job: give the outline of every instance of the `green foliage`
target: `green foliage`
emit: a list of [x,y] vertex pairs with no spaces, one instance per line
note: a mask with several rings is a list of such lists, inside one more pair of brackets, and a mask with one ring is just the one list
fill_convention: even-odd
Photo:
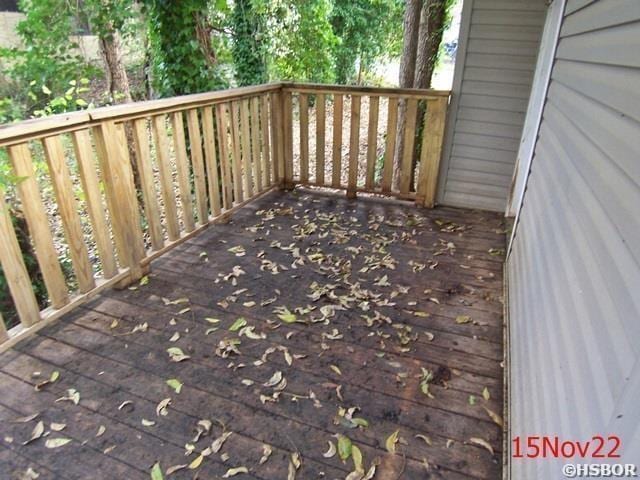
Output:
[[[338,39],[334,52],[336,68],[336,82],[342,84],[351,83],[362,78],[362,73],[369,71],[376,61],[382,58],[390,58],[399,54],[402,40],[402,29],[398,27],[402,24],[403,6],[404,2],[397,0],[334,0],[334,6],[331,18],[331,23],[334,33]],[[355,72],[358,66],[360,70],[360,76]]]
[[270,37],[267,29],[268,3],[261,0],[235,0],[231,22],[233,30],[233,45],[232,50],[236,81],[240,85],[248,85],[264,83],[268,80],[267,67],[267,56],[270,46]]
[[203,22],[206,18],[208,1],[204,0],[182,0],[178,2],[167,0],[146,0],[144,5],[149,27],[150,47],[152,51],[153,73],[154,86],[161,96],[168,96],[194,93],[223,88],[227,85],[211,51],[209,34]]
[[275,44],[272,50],[272,76],[278,79],[331,83],[334,79],[334,63],[332,52],[337,42],[330,23],[330,19],[332,7],[330,0],[284,0],[274,8],[275,17],[273,27],[275,40]]
[[102,38],[107,38],[111,36],[116,32],[123,32],[128,24],[128,20],[133,19],[136,15],[135,1],[131,0],[83,0],[83,2],[77,4],[76,16],[84,22],[90,25],[92,33]]
[[[71,3],[52,0],[21,0],[19,6],[27,17],[17,25],[17,31],[25,46],[24,48],[2,49],[0,53],[5,59],[6,74],[15,82],[16,95],[12,97],[14,102],[24,104],[24,115],[30,115],[35,110],[44,108],[50,100],[50,96],[63,96],[68,89],[68,83],[70,79],[78,80],[83,77],[98,76],[99,70],[86,62],[79,53],[78,44],[70,40],[70,36],[77,33]],[[47,94],[45,89],[30,89],[34,84],[44,86],[53,93]]]

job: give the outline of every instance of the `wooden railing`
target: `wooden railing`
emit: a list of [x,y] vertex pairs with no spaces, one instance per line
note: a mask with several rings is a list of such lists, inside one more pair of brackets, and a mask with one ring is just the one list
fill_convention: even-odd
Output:
[[[430,206],[434,204],[449,92],[445,91],[297,84],[287,84],[283,87],[285,180],[286,184],[298,184],[345,189],[349,197],[355,197],[357,192],[375,193],[415,200],[418,205]],[[331,151],[327,152],[327,122],[331,122]],[[310,117],[315,123],[315,132],[310,132]],[[310,153],[310,144],[315,151]]]
[[[0,127],[0,150],[4,150],[16,178],[15,193],[29,233],[27,247],[17,234],[5,199],[6,193],[0,187],[0,261],[20,325],[9,330],[0,316],[0,350],[5,349],[30,332],[39,329],[107,287],[129,285],[145,276],[150,261],[274,187],[290,188],[297,183],[346,189],[350,197],[361,191],[412,198],[420,205],[433,205],[448,92],[288,84],[279,83],[102,108]],[[406,102],[405,150],[396,172],[393,163],[397,132],[397,109],[400,102]],[[345,100],[350,106],[350,140],[346,159],[342,152],[342,131]],[[35,251],[37,275],[47,292],[34,293],[34,273],[24,256],[26,248]],[[367,98],[368,130],[364,147],[360,148],[360,117],[363,96]],[[332,152],[327,161],[325,122],[329,108],[332,112]],[[314,165],[309,156],[309,111],[316,124]],[[426,117],[422,135],[415,135],[418,104],[425,101]],[[422,142],[419,162],[413,162],[414,141]],[[382,102],[386,104],[384,128],[377,125]],[[366,156],[366,168],[358,169],[360,155]]]

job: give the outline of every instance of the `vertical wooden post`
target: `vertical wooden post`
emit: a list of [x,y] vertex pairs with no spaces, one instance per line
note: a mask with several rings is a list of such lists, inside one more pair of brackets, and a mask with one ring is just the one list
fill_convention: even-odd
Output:
[[251,138],[253,158],[253,177],[256,194],[263,190],[262,158],[260,144],[261,131],[260,126],[259,103],[261,99],[257,96],[250,99],[250,118]]
[[188,130],[191,159],[193,170],[197,215],[199,223],[202,225],[208,224],[208,214],[205,171],[199,123],[198,111],[195,107],[187,112],[187,126]]
[[343,94],[334,94],[333,112],[334,116],[333,121],[333,134],[332,167],[332,181],[331,186],[338,189],[341,185],[341,173],[342,145],[343,111]]
[[325,152],[326,130],[326,105],[325,94],[318,94],[316,97],[316,184],[320,185],[324,185],[325,181]]
[[398,97],[389,97],[388,103],[387,131],[381,186],[382,192],[387,193],[391,191],[391,188],[393,176],[393,168],[397,131],[398,109]]
[[284,150],[283,135],[284,131],[283,122],[283,92],[281,88],[278,92],[271,93],[271,135],[272,153],[273,183],[279,185],[282,189],[284,186]]
[[[9,208],[5,201],[4,189],[0,188],[0,239],[0,262],[12,296],[13,301],[22,324],[26,327],[33,325],[40,320],[40,311],[22,255],[9,213]],[[6,330],[2,319],[0,316],[0,342],[7,339]]]
[[402,153],[400,168],[400,177],[399,181],[400,193],[403,195],[408,195],[411,183],[411,179],[414,174],[413,163],[414,154],[415,136],[418,101],[416,98],[408,98],[406,105],[406,109],[404,129],[404,149]]
[[438,177],[444,137],[445,124],[448,102],[447,96],[435,99],[429,99],[425,113],[426,117],[424,124],[418,182],[417,183],[416,204],[426,206],[430,208],[434,206],[437,188]]
[[[93,234],[101,261],[103,274],[105,279],[111,278],[118,273],[117,264],[106,221],[106,217],[102,204],[99,182],[93,155],[89,130],[79,130],[72,133],[76,159],[87,205],[87,209],[93,228]],[[138,154],[136,158],[141,159]]]
[[220,196],[218,164],[216,152],[214,123],[213,114],[213,108],[209,106],[202,109],[202,121],[204,137],[205,162],[206,166],[208,183],[209,199],[211,207],[211,212],[214,217],[220,215],[221,211],[220,204]]
[[94,288],[95,284],[92,267],[88,254],[78,210],[78,206],[73,193],[74,189],[66,162],[64,149],[59,136],[46,137],[42,141],[46,159],[49,169],[49,173],[57,202],[58,212],[62,222],[74,271],[80,292],[85,293]]
[[377,156],[377,137],[379,108],[379,96],[369,96],[369,112],[367,146],[367,158],[365,182],[365,190],[373,190],[375,181],[375,171]]
[[270,131],[269,124],[269,99],[268,95],[264,95],[261,97],[260,110],[261,139],[264,187],[266,188],[270,187],[272,183],[271,164],[272,158],[270,150],[270,142],[269,135]]
[[179,223],[177,213],[176,200],[176,195],[174,190],[172,170],[170,160],[169,143],[164,114],[160,114],[152,117],[152,129],[155,142],[157,161],[160,180],[161,191],[164,205],[165,222],[169,240],[172,241],[179,239],[180,235]]
[[232,193],[233,187],[232,183],[230,162],[229,149],[228,124],[227,109],[225,104],[218,104],[216,107],[216,119],[220,156],[223,196],[223,205],[224,209],[230,209],[233,205],[233,197]]
[[292,123],[292,93],[287,91],[283,91],[283,131],[284,153],[284,188],[289,189],[293,188],[293,146]]
[[183,115],[182,112],[173,112],[171,115],[171,122],[173,133],[173,140],[175,156],[175,163],[182,209],[182,214],[183,224],[186,232],[192,232],[195,228],[193,206],[191,195],[191,187],[189,163],[187,159],[186,144],[184,129]]
[[28,144],[24,143],[7,148],[13,166],[14,174],[23,179],[16,185],[21,200],[24,214],[33,241],[38,262],[48,293],[51,304],[54,308],[60,308],[68,303],[68,293],[65,280],[54,245],[47,216],[41,199]]
[[156,196],[149,144],[149,139],[147,125],[147,119],[137,119],[133,121],[133,128],[136,152],[137,168],[140,179],[142,194],[152,249],[157,251],[164,247],[164,242],[158,202]]
[[99,162],[103,177],[117,251],[121,265],[130,269],[128,281],[133,282],[141,278],[145,272],[140,263],[145,254],[138,204],[130,161],[127,146],[127,140],[122,126],[118,126],[112,121],[106,121],[94,128],[94,136]]
[[357,95],[351,95],[351,112],[350,135],[349,158],[348,175],[347,198],[353,199],[356,198],[356,194],[358,171],[359,143],[360,118],[361,106],[361,97]]
[[3,318],[1,314],[0,315],[0,344],[1,344],[9,339],[9,337]]
[[308,107],[309,103],[307,94],[300,93],[299,98],[299,127],[300,149],[300,182],[303,184],[307,184],[309,180],[309,120]]
[[237,204],[243,202],[244,198],[242,188],[241,148],[240,143],[240,123],[239,102],[233,100],[229,105],[232,136],[232,173],[234,189],[234,200]]

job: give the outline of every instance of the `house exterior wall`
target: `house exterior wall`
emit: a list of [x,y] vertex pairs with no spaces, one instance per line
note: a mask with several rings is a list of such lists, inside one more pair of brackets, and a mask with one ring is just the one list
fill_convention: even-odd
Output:
[[464,0],[459,46],[441,170],[438,202],[448,205],[479,208],[501,211],[505,210],[526,111],[546,9],[546,0]]
[[[634,463],[640,467],[640,61],[640,3],[636,0],[567,0],[541,123],[522,206],[507,265],[510,336],[510,436],[541,435],[557,435],[566,440],[588,440],[594,435],[617,435],[622,439],[620,463]],[[568,460],[509,459],[512,479],[563,478],[560,469]],[[601,463],[596,458],[573,463]]]

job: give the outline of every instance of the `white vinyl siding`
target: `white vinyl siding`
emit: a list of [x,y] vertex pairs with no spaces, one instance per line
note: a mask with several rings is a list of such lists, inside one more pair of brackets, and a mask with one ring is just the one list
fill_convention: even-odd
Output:
[[[511,435],[559,435],[568,440],[588,440],[591,436],[617,434],[622,438],[621,463],[640,463],[640,300],[640,79],[640,2],[634,0],[568,1],[530,173],[508,264],[511,369],[510,381]],[[561,478],[560,466],[568,461],[522,461],[511,459],[511,479]]]
[[479,208],[504,211],[509,191],[526,111],[546,9],[545,0],[465,0],[463,21],[458,62],[444,152],[438,201],[447,205]]

